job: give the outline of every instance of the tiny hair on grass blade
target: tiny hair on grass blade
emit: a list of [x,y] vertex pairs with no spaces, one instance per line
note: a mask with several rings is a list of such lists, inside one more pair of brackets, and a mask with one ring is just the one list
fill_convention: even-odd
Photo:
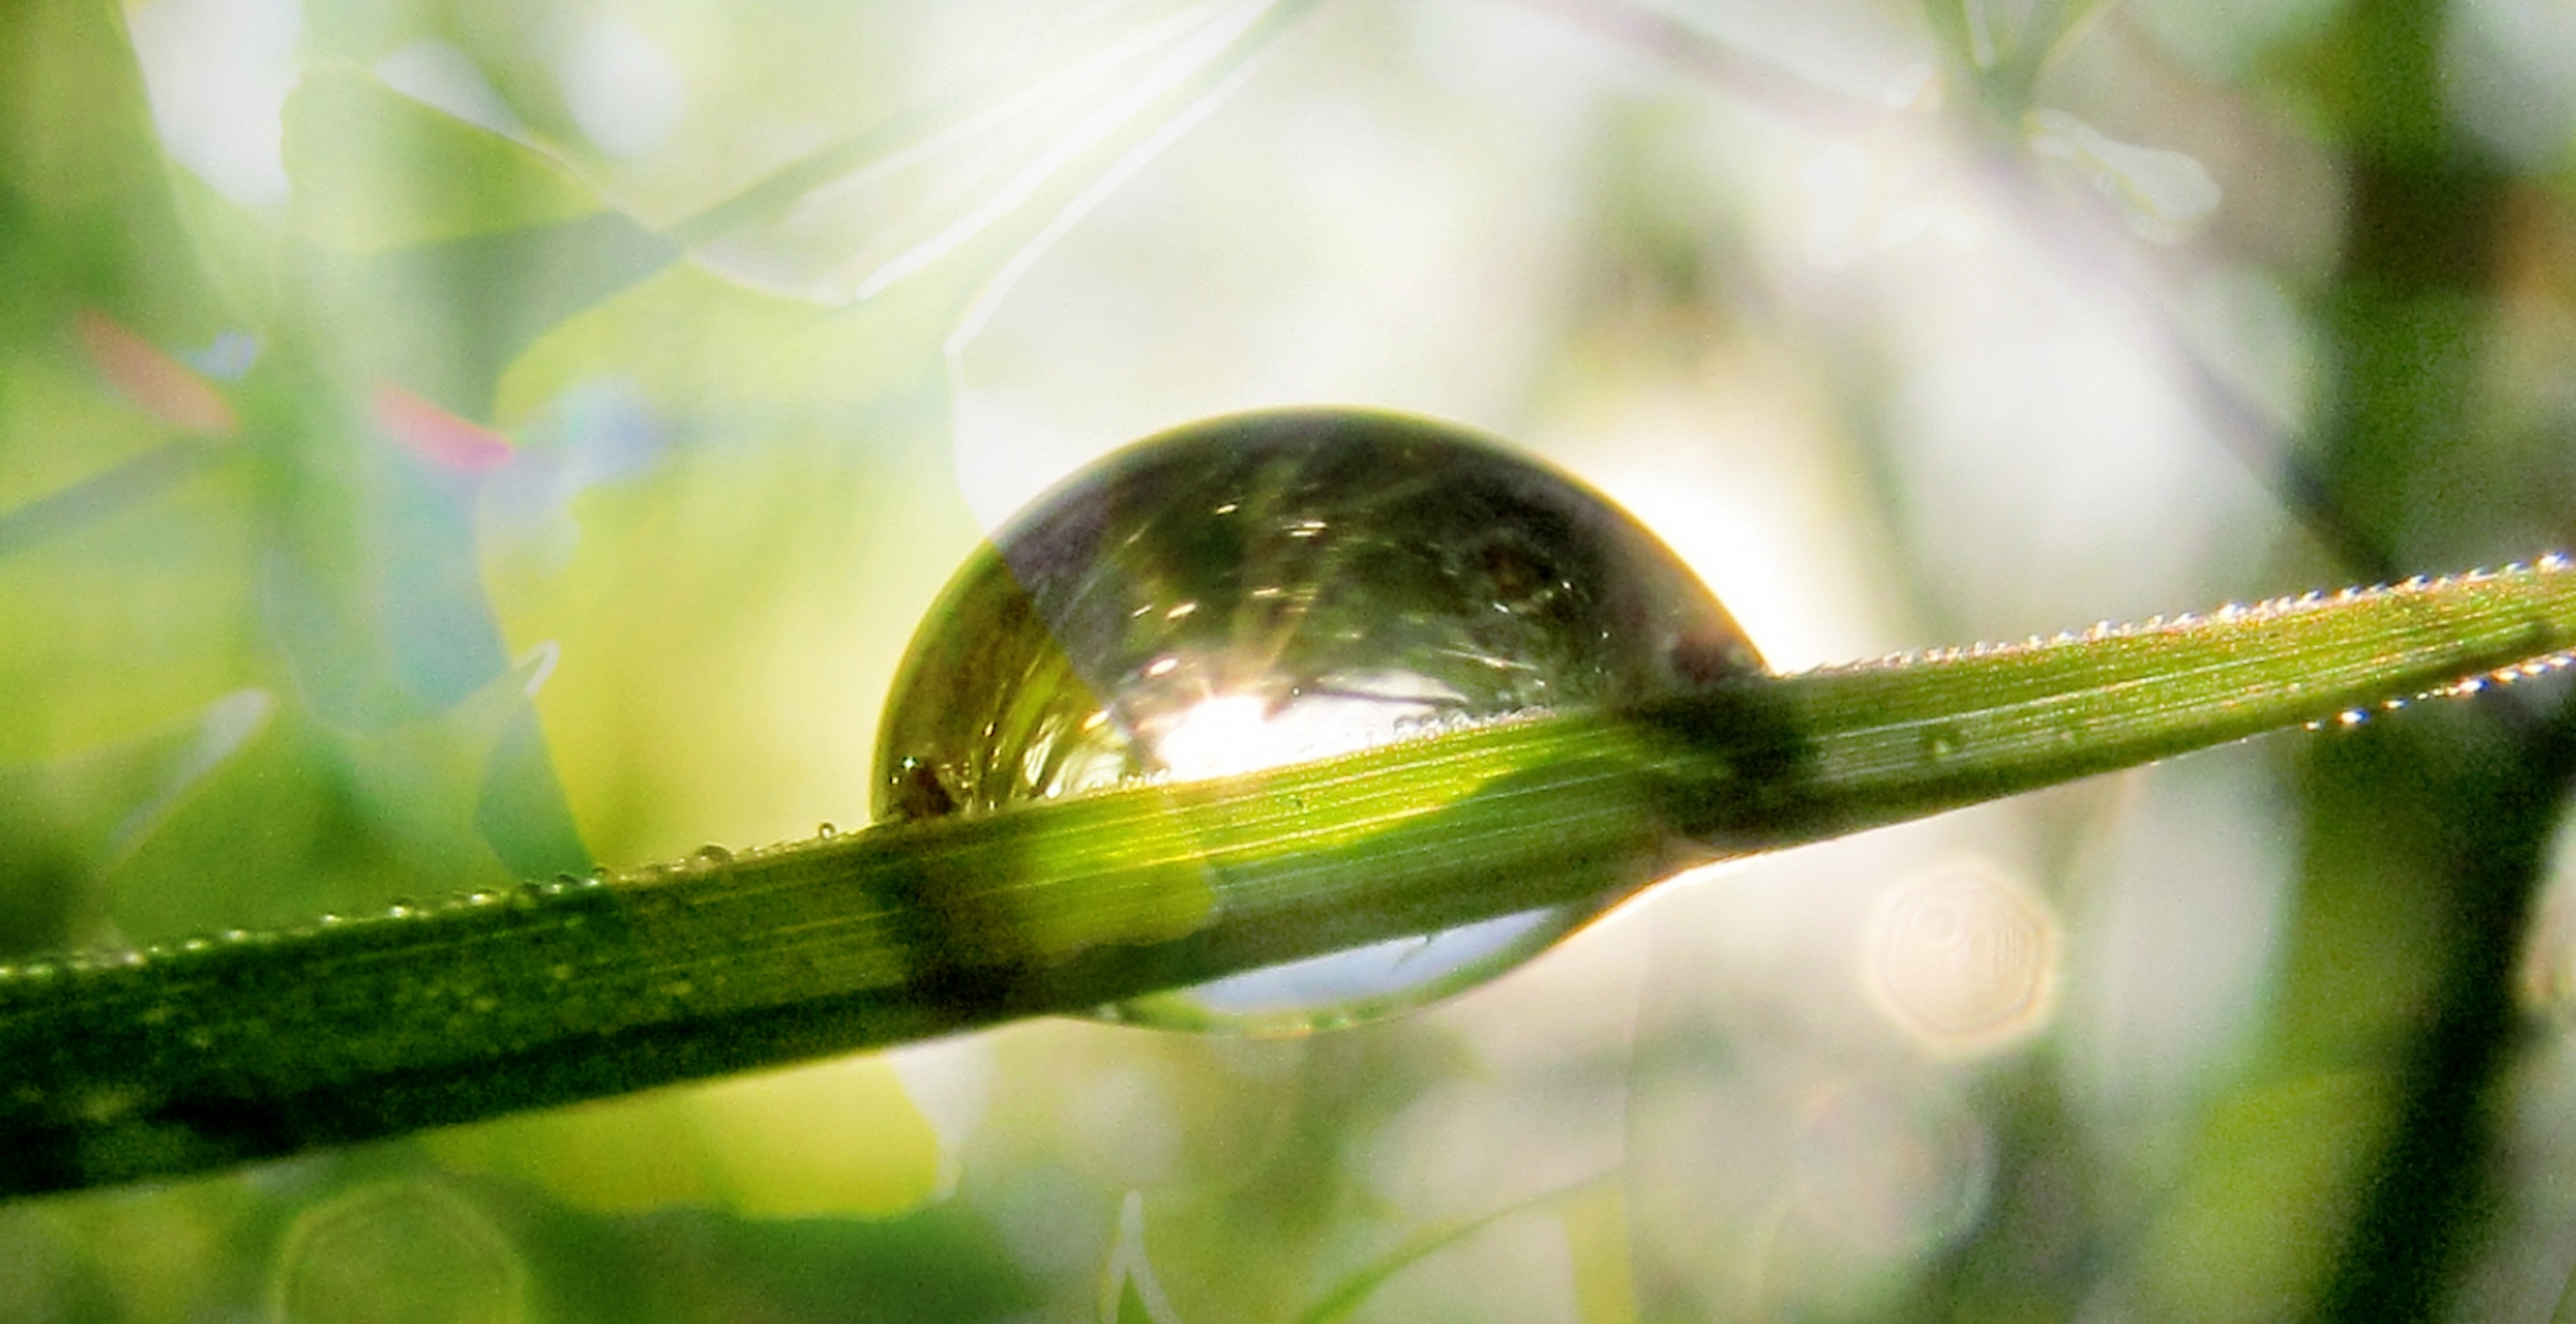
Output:
[[2562,665],[2576,642],[2576,574],[2554,557],[2535,565],[2257,604],[2010,645],[1945,650],[1793,675],[1738,678],[1655,704],[1502,721],[1292,766],[1205,781],[1136,785],[1052,802],[741,851],[710,847],[678,863],[524,884],[363,919],[22,962],[0,973],[1,1191],[20,1195],[176,1174],[1100,1005],[1268,964],[1573,900],[1626,896],[1683,867],[1875,827],[2294,726],[2484,687]]

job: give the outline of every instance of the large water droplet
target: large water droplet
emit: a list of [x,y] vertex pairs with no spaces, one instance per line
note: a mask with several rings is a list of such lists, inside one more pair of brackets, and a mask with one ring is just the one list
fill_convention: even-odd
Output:
[[[912,642],[881,727],[874,807],[881,818],[927,818],[1102,788],[1136,777],[1221,775],[1342,753],[1452,723],[1641,698],[1759,669],[1760,658],[1704,584],[1632,517],[1562,474],[1448,426],[1381,414],[1284,410],[1199,423],[1130,447],[1060,487],[1022,515],[957,575]],[[1247,973],[1112,1010],[1121,1019],[1276,1031],[1401,1010],[1493,976],[1593,917],[1588,906],[1541,910]]]

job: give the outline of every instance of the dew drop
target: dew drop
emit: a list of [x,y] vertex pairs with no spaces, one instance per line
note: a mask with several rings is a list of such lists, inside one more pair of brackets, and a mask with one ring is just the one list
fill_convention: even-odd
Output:
[[818,839],[829,840],[837,836],[838,830],[835,824],[830,821],[824,821],[818,825],[816,834]]
[[[1550,709],[1631,701],[1760,670],[1760,657],[1710,591],[1655,537],[1607,500],[1553,470],[1447,426],[1385,415],[1287,410],[1201,422],[1133,446],[1065,484],[1019,517],[953,580],[911,643],[882,722],[873,795],[878,818],[925,819],[1154,779],[1225,775],[1349,752],[1416,733]],[[1545,909],[1246,973],[1102,1013],[1120,1020],[1258,1031],[1294,1030],[1403,1010],[1485,980],[1549,945],[1595,913],[1576,906]]]
[[701,868],[720,866],[733,860],[733,853],[723,845],[709,843],[698,848],[689,859],[691,864]]

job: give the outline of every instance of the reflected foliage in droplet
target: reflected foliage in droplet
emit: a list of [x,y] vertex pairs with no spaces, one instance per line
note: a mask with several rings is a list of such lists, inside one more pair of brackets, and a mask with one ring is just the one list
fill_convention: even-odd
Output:
[[[874,807],[880,817],[918,820],[1091,790],[1138,778],[1219,776],[1339,754],[1416,734],[1518,714],[1642,699],[1759,669],[1759,658],[1725,610],[1669,550],[1618,508],[1559,473],[1450,427],[1386,415],[1308,410],[1245,415],[1196,424],[1131,447],[1062,486],[1023,515],[957,576],[914,640],[881,728]],[[1492,975],[1591,917],[1581,906],[1534,912],[1249,973],[1118,1009],[1122,1017],[1161,1023],[1286,1030],[1400,1009]]]

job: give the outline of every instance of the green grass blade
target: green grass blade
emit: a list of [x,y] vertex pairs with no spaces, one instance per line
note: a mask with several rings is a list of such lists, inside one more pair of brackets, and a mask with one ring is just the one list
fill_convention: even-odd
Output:
[[1959,651],[1739,683],[1651,708],[1514,721],[1269,772],[1182,785],[1142,786],[985,816],[896,826],[591,879],[537,883],[385,917],[21,966],[0,979],[1,1189],[26,1193],[164,1175],[1108,1003],[1261,965],[1570,901],[1615,899],[1689,864],[1878,826],[2208,746],[2557,665],[2576,642],[2576,574],[2555,563],[2244,609],[2021,646]]

